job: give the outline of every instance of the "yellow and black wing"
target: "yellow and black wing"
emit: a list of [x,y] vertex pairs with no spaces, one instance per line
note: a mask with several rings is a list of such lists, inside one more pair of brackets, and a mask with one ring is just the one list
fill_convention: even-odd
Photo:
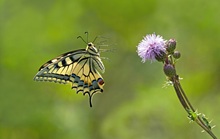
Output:
[[88,94],[89,96],[90,107],[92,107],[92,101],[91,103],[92,97],[93,95],[98,92],[103,92],[104,81],[102,77],[99,73],[100,70],[100,72],[104,72],[104,66],[99,56],[99,54],[97,50],[94,52],[89,49],[90,47],[94,47],[95,46],[87,46],[87,49],[81,49],[65,53],[47,62],[41,66],[37,74],[35,75],[34,80],[39,81],[47,81],[66,84],[67,83],[72,83],[72,88],[75,88],[77,93],[81,92],[84,94],[82,95]]

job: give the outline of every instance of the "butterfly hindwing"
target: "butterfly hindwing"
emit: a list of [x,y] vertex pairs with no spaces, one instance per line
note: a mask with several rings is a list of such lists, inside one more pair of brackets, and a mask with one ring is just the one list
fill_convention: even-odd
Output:
[[38,72],[34,78],[34,80],[39,81],[47,81],[66,84],[67,83],[72,83],[72,88],[75,88],[77,93],[82,92],[84,95],[88,93],[89,97],[90,106],[92,106],[91,100],[93,95],[94,94],[98,92],[103,92],[104,81],[102,77],[99,73],[99,71],[103,73],[104,71],[104,66],[99,56],[99,54],[97,50],[94,45],[90,46],[88,45],[86,49],[81,49],[65,53],[47,62],[41,66]]

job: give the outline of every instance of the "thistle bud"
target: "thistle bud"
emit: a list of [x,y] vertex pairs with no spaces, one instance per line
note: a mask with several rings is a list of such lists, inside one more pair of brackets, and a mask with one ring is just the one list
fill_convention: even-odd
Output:
[[155,54],[155,59],[160,62],[166,61],[165,60],[167,56],[167,54],[165,52],[161,51],[159,52],[161,53]]
[[174,77],[172,76],[176,75],[176,71],[174,67],[172,66],[174,65],[169,64],[165,64],[163,69],[166,76],[170,77]]
[[174,39],[170,39],[166,44],[166,49],[168,53],[173,53],[176,47],[176,40]]
[[173,54],[173,56],[175,59],[179,59],[181,57],[181,53],[179,51],[175,51]]

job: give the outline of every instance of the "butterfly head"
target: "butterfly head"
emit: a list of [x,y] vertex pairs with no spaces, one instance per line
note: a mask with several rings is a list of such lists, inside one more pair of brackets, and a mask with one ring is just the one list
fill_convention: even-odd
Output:
[[87,44],[86,51],[87,51],[92,54],[99,55],[99,51],[92,42],[90,42]]

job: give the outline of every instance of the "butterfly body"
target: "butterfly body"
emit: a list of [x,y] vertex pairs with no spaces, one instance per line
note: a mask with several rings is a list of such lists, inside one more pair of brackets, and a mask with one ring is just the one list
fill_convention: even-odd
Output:
[[50,60],[41,66],[37,74],[35,75],[34,80],[39,81],[46,81],[65,84],[68,83],[72,83],[72,89],[75,88],[77,93],[82,92],[84,95],[88,93],[89,97],[90,106],[92,106],[91,100],[94,93],[103,92],[104,81],[102,77],[99,72],[104,73],[105,69],[104,65],[101,60],[99,50],[95,47],[93,43],[88,43],[86,49],[81,49],[65,53],[51,60]]

